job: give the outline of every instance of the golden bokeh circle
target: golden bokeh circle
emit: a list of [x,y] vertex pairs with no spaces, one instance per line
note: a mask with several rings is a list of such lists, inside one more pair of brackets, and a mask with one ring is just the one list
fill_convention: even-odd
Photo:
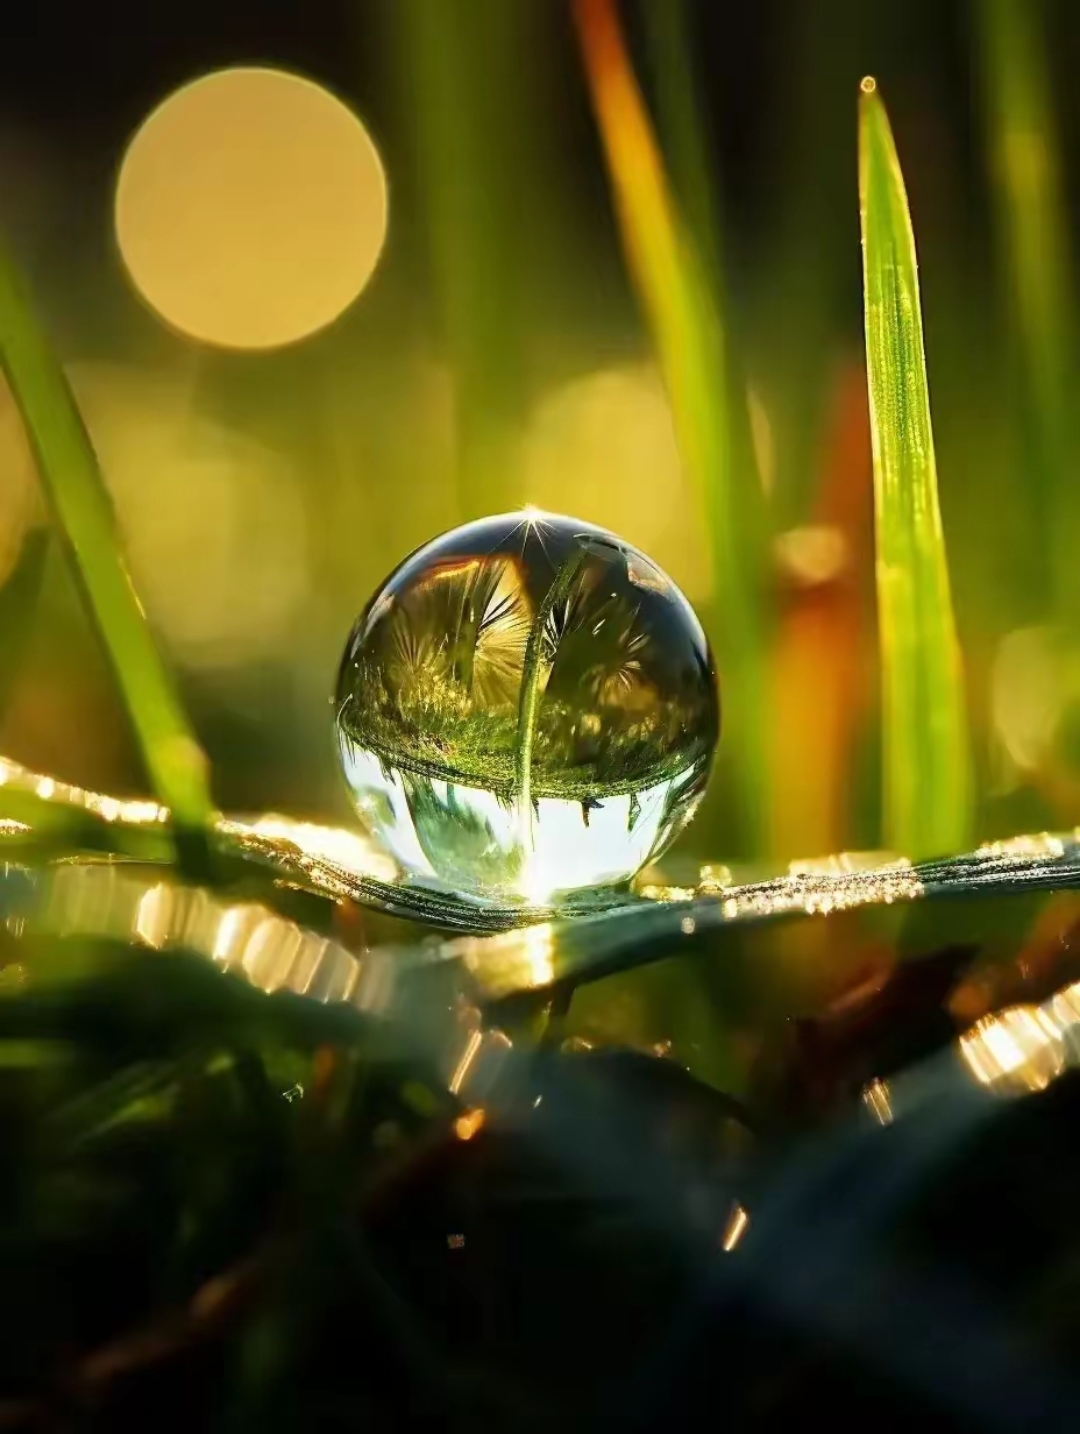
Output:
[[115,202],[116,235],[123,262],[136,289],[167,324],[193,338],[227,348],[266,349],[295,342],[327,326],[355,300],[371,277],[383,245],[387,222],[387,182],[378,152],[359,118],[324,88],[291,72],[265,67],[234,67],[207,74],[173,92],[146,118],[129,145],[119,172]]

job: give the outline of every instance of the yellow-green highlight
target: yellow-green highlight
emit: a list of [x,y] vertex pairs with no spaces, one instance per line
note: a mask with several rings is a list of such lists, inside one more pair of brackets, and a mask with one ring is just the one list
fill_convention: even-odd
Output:
[[56,527],[63,536],[75,578],[120,687],[154,790],[183,834],[204,832],[213,815],[206,760],[184,714],[154,641],[122,556],[113,510],[92,446],[65,375],[36,318],[25,285],[6,249],[0,247],[0,362],[22,416]]
[[972,831],[970,753],[962,672],[939,503],[914,239],[903,178],[886,111],[872,78],[861,86],[859,126],[859,172],[867,362],[874,470],[877,592],[882,686],[884,837],[889,848],[914,859],[968,849]]
[[739,815],[737,843],[747,852],[763,850],[766,779],[764,746],[763,597],[760,589],[762,524],[759,487],[752,469],[737,464],[731,411],[729,367],[724,331],[715,296],[705,276],[706,268],[679,216],[649,116],[631,67],[614,0],[575,0],[574,9],[587,77],[612,184],[620,231],[628,265],[649,325],[670,400],[679,450],[710,536],[716,620],[711,624],[725,698],[725,742]]
[[997,224],[1009,284],[1012,314],[1023,368],[1024,398],[1030,414],[1034,453],[1028,452],[1048,495],[1048,544],[1058,616],[1069,620],[1080,602],[1080,566],[1075,559],[1080,528],[1080,489],[1077,485],[1072,346],[1073,287],[1071,282],[1067,219],[1047,60],[1043,5],[1037,0],[983,0],[975,9],[981,31],[990,159],[993,174]]

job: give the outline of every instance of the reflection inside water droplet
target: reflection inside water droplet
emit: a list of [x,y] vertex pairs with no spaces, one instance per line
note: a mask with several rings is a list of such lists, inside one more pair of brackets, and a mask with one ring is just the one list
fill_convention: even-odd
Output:
[[512,896],[531,901],[624,881],[666,847],[690,819],[704,788],[720,726],[717,689],[708,645],[689,603],[651,561],[610,534],[573,520],[529,512],[490,519],[455,530],[421,549],[398,568],[361,614],[346,648],[337,690],[337,727],[343,767],[357,810],[369,829],[413,878],[480,896]]

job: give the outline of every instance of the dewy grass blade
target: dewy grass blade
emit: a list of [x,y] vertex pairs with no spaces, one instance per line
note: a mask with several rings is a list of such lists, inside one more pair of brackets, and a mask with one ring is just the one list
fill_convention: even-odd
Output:
[[964,849],[970,843],[971,781],[964,689],[938,498],[914,239],[903,179],[886,111],[872,79],[865,79],[860,97],[859,166],[867,362],[873,446],[877,588],[882,676],[885,839],[891,848],[915,859]]
[[1023,367],[1025,400],[1031,420],[1035,474],[1050,496],[1050,548],[1058,617],[1073,622],[1080,603],[1080,566],[1075,559],[1080,529],[1080,492],[1076,480],[1077,449],[1073,435],[1075,357],[1072,324],[1073,305],[1067,220],[1056,131],[1051,106],[1045,39],[1040,24],[1044,7],[1035,0],[985,0],[976,7],[982,33],[988,133],[998,224],[1011,293],[1013,315]]
[[763,607],[759,588],[762,563],[762,506],[759,485],[736,440],[731,407],[731,382],[725,336],[715,295],[706,280],[704,264],[678,215],[652,126],[630,64],[614,0],[575,0],[574,8],[587,75],[611,177],[624,249],[651,330],[669,396],[682,460],[708,526],[713,559],[716,643],[725,695],[726,746],[732,754],[732,776],[739,786],[743,845],[757,852],[763,848],[765,768],[763,748]]
[[116,676],[155,791],[172,812],[179,832],[197,834],[208,826],[213,813],[205,758],[190,728],[165,669],[121,555],[112,506],[93,449],[64,373],[36,319],[22,279],[4,248],[0,247],[0,362],[21,413],[56,525],[63,538],[77,581]]

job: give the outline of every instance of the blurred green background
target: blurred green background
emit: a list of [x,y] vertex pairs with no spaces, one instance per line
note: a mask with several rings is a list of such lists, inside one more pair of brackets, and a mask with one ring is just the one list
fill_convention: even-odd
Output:
[[[347,631],[377,584],[411,549],[454,523],[529,503],[605,524],[645,549],[682,585],[718,646],[723,691],[731,622],[713,512],[684,469],[655,349],[627,271],[571,8],[560,0],[351,0],[307,6],[207,0],[139,15],[114,2],[87,9],[61,3],[0,56],[0,216],[66,362],[116,501],[138,585],[213,766],[214,796],[223,807],[350,820],[332,738],[330,696]],[[723,322],[736,434],[725,482],[762,520],[733,545],[755,544],[749,571],[756,711],[736,711],[708,802],[679,849],[687,856],[777,861],[881,843],[870,445],[865,396],[856,160],[856,94],[863,73],[876,75],[896,132],[919,250],[940,489],[976,755],[979,839],[1080,820],[1080,653],[1072,223],[1080,193],[1080,112],[1070,74],[1080,41],[1076,7],[1007,1],[731,5],[720,0],[638,0],[619,9],[680,214]],[[383,161],[389,194],[388,239],[370,284],[333,324],[292,345],[248,352],[199,343],[161,322],[126,275],[113,222],[118,169],[132,135],[168,94],[204,73],[238,63],[279,66],[325,85],[361,117]],[[125,716],[58,552],[51,549],[39,600],[10,589],[0,632],[5,647],[0,751],[37,770],[115,794],[146,789]],[[0,399],[0,579],[10,576],[43,512],[13,403]]]

